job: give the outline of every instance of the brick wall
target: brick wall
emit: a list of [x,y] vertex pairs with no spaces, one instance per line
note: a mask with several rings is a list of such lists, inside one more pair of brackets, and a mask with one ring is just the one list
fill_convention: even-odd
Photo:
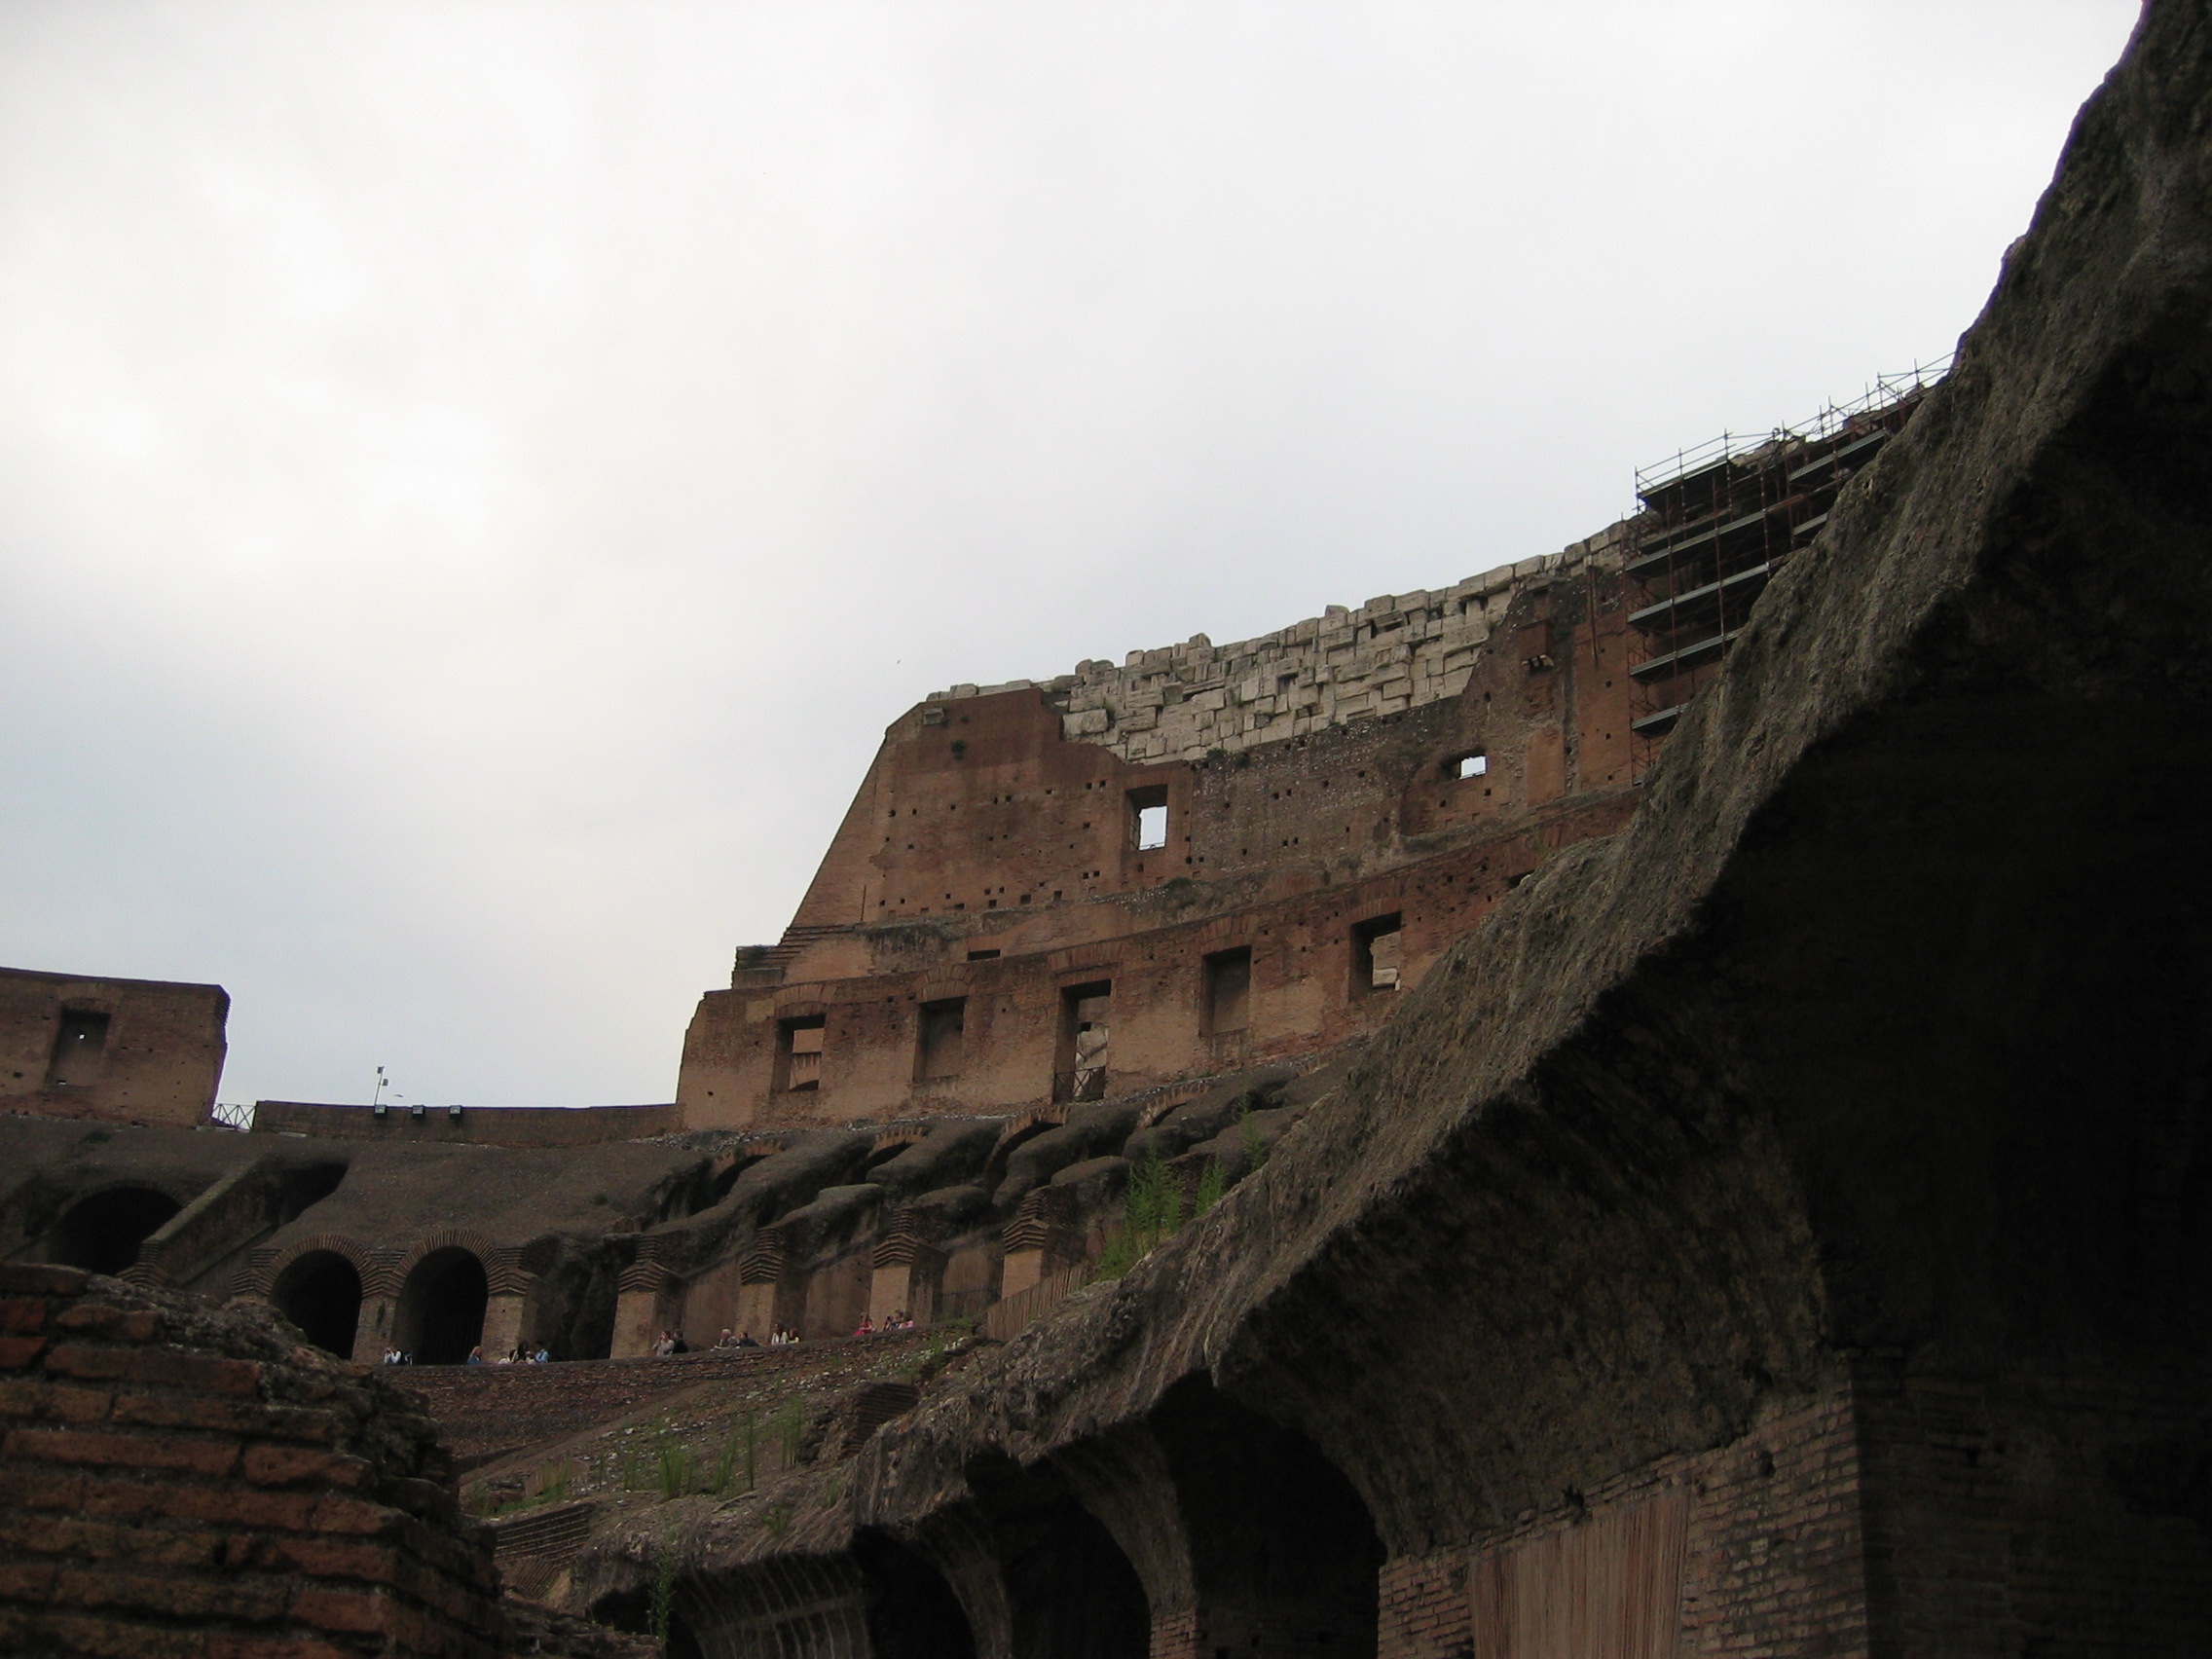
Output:
[[257,1133],[297,1133],[320,1139],[374,1140],[397,1144],[445,1142],[518,1147],[566,1147],[643,1139],[671,1132],[680,1126],[675,1105],[632,1105],[572,1108],[464,1108],[458,1118],[442,1107],[428,1109],[420,1119],[404,1106],[378,1116],[369,1105],[257,1100],[252,1128]]
[[1452,1549],[1420,1557],[1403,1558],[1386,1563],[1380,1573],[1378,1652],[1383,1659],[1466,1659],[1472,1651],[1468,1597],[1467,1551]]
[[[1739,1441],[1708,1452],[1662,1459],[1460,1548],[1388,1562],[1381,1575],[1380,1659],[1662,1659],[1669,1655],[1933,1653],[2113,1654],[2195,1651],[2212,1617],[2212,1465],[2199,1390],[2188,1382],[1960,1378],[1908,1374],[1896,1359],[1862,1362],[1821,1396],[1772,1411]],[[1687,1506],[1677,1573],[1654,1575],[1636,1528],[1670,1501]]]
[[503,1649],[504,1628],[488,1536],[456,1507],[446,1456],[415,1403],[386,1380],[302,1346],[288,1325],[253,1310],[201,1311],[187,1301],[62,1268],[5,1266],[0,1278],[0,1651],[208,1659],[338,1659],[344,1655],[490,1655]]
[[1865,1471],[1869,1599],[1876,1629],[1902,1652],[2110,1655],[2204,1652],[2212,1621],[2212,1427],[2208,1429],[2203,1374],[2160,1377],[2149,1367],[2124,1377],[1952,1377],[1909,1375],[1894,1360],[1862,1368],[1857,1441]]
[[1868,1652],[1870,1629],[1858,1418],[1851,1386],[1840,1381],[1825,1395],[1773,1410],[1743,1439],[1713,1451],[1661,1459],[1463,1546],[1391,1561],[1382,1568],[1378,1650],[1384,1659],[1660,1659],[1669,1655],[1825,1655]]
[[0,1104],[45,1117],[191,1126],[204,1121],[214,1100],[226,1053],[227,992],[215,985],[92,977],[0,968]]

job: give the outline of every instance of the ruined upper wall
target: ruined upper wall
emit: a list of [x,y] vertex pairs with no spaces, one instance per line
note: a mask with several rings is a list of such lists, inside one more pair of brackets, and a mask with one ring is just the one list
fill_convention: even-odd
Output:
[[0,968],[0,1107],[55,1117],[189,1125],[204,1121],[214,1099],[226,1052],[227,993],[216,985],[93,977]]
[[[1065,737],[1103,746],[1129,762],[1199,759],[1211,751],[1235,752],[1458,695],[1517,597],[1566,576],[1619,569],[1626,524],[1617,523],[1584,541],[1467,578],[1446,589],[1381,596],[1355,610],[1332,606],[1325,614],[1251,640],[1216,646],[1201,634],[1179,645],[1130,652],[1122,666],[1090,660],[1038,687],[1061,714]],[[1037,682],[1017,681],[995,686],[956,685],[931,699],[935,702],[1027,688]],[[1527,656],[1548,654],[1543,641],[1531,639]]]
[[315,1138],[382,1141],[394,1144],[458,1143],[518,1147],[566,1147],[643,1139],[670,1132],[679,1125],[673,1104],[645,1104],[571,1108],[390,1107],[381,1112],[366,1104],[256,1101],[252,1125],[255,1133],[307,1135]]

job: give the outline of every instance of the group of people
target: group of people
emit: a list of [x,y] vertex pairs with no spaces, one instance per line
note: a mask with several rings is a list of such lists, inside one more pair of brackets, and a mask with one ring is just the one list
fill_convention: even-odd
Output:
[[[723,1328],[714,1346],[716,1349],[772,1348],[797,1346],[801,1340],[796,1331],[781,1328],[772,1331],[764,1344],[749,1332]],[[917,1329],[917,1322],[908,1310],[896,1310],[879,1325],[866,1314],[853,1334],[857,1337]],[[664,1357],[695,1351],[680,1331],[663,1330],[650,1351],[654,1357]]]
[[917,1328],[915,1320],[907,1310],[895,1310],[879,1325],[874,1324],[869,1316],[864,1313],[863,1319],[853,1334],[857,1337],[865,1337],[876,1334],[912,1330]]
[[[511,1347],[504,1355],[489,1360],[484,1357],[483,1348],[479,1346],[471,1348],[465,1362],[470,1365],[510,1366],[520,1364],[542,1364],[551,1362],[548,1349],[542,1345],[534,1351]],[[411,1364],[411,1358],[398,1362]]]
[[[550,1362],[549,1350],[542,1346],[532,1351],[518,1347],[509,1349],[505,1355],[488,1361],[480,1345],[471,1348],[463,1362],[468,1365],[493,1365],[542,1364]],[[387,1366],[415,1365],[417,1361],[413,1351],[400,1349],[387,1345],[383,1351],[381,1363]]]

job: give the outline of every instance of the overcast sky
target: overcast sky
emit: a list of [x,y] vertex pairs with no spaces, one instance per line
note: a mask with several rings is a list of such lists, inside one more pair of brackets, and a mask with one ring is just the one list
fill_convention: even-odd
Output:
[[365,1099],[380,1061],[410,1098],[492,1105],[665,1100],[695,996],[726,980],[733,946],[777,938],[891,719],[939,686],[1051,674],[1203,631],[1220,642],[1555,548],[1622,515],[1637,465],[1719,432],[1792,421],[1953,345],[2047,179],[2071,118],[2124,44],[2134,0],[1713,4],[130,4],[9,0],[0,9],[0,963],[76,973],[221,981],[234,996],[225,1098]]

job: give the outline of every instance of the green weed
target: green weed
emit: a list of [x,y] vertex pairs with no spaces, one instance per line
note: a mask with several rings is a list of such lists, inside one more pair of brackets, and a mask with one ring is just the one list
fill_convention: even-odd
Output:
[[1218,1159],[1209,1159],[1201,1173],[1194,1198],[1194,1217],[1205,1215],[1223,1197],[1226,1189],[1226,1174]]
[[1266,1162],[1270,1146],[1248,1104],[1239,1111],[1238,1127],[1246,1157],[1247,1174],[1256,1173]]

